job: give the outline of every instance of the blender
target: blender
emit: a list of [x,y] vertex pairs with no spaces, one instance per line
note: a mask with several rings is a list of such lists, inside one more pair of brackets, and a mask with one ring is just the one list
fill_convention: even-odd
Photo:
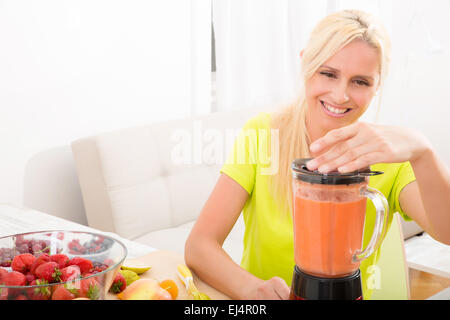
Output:
[[[370,176],[383,174],[383,172],[374,172],[369,169],[343,174],[336,172],[325,174],[308,170],[306,164],[310,159],[296,159],[291,166],[293,177],[293,204],[294,250],[295,264],[290,296],[291,300],[363,300],[360,266],[360,262],[370,256],[380,245],[386,233],[389,210],[387,200],[381,192],[368,186],[368,180]],[[362,250],[367,198],[373,202],[376,210],[375,224],[372,236],[365,249]]]

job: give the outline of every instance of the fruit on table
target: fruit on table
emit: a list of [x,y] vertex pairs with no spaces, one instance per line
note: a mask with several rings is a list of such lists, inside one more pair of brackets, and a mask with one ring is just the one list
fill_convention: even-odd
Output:
[[140,279],[140,277],[136,272],[129,270],[119,270],[119,273],[121,273],[125,279],[126,283],[127,287],[128,286],[135,281]]
[[82,279],[80,282],[79,296],[88,298],[92,300],[96,300],[99,298],[100,292],[100,284],[96,278],[94,277],[88,277],[94,274],[85,274],[86,279]]
[[98,253],[107,250],[112,244],[111,240],[102,236],[99,236],[87,242],[81,244],[79,239],[74,239],[69,242],[68,246],[70,254],[85,254]]
[[56,262],[50,261],[51,262],[47,262],[40,265],[35,269],[35,273],[34,273],[37,278],[46,280],[50,283],[57,282],[61,280],[60,278],[61,274],[60,270],[58,269],[58,265]]
[[64,282],[77,279],[77,278],[81,277],[81,273],[80,268],[76,265],[71,265],[61,269],[61,274],[60,278],[62,282]]
[[130,270],[138,274],[138,275],[144,273],[150,269],[151,269],[151,266],[145,264],[139,261],[129,259],[124,261],[121,267],[122,270]]
[[30,271],[32,265],[36,258],[32,254],[28,253],[24,253],[18,255],[13,258],[11,265],[12,270],[17,271],[23,273]]
[[194,300],[211,300],[211,299],[207,294],[200,292],[199,291],[198,296],[195,297]]
[[64,254],[54,254],[50,256],[51,261],[55,262],[58,264],[58,268],[61,269],[65,268],[68,264],[70,260],[68,256]]
[[177,298],[178,294],[178,288],[176,284],[173,280],[169,279],[168,279],[159,283],[159,286],[164,289],[168,291],[171,295],[173,300],[174,300]]
[[[44,286],[42,287],[31,288],[27,289],[27,294],[30,300],[49,300],[52,294],[51,290],[49,286]],[[28,284],[31,286],[38,285],[43,285],[48,284],[48,282],[44,280],[37,279]]]
[[93,267],[93,262],[88,259],[80,257],[73,257],[68,263],[68,265],[76,265],[79,267],[82,274],[85,273],[89,272]]
[[[50,253],[50,241],[48,240],[25,239],[23,235],[17,235],[15,241],[16,250],[20,253],[29,253],[35,256],[37,256],[42,253]],[[57,238],[60,239],[62,233],[57,235]],[[1,248],[5,250],[9,249],[14,250],[9,248]]]
[[117,272],[109,291],[116,294],[121,292],[126,289],[127,284],[125,279],[123,275],[119,272]]
[[54,288],[53,293],[51,299],[54,300],[72,300],[76,298],[78,291],[77,289],[69,289],[67,288],[69,287],[64,284],[60,284],[62,285],[58,285]]
[[8,286],[22,286],[26,285],[26,279],[25,275],[17,271],[12,271],[2,276],[1,281],[4,284]]
[[26,281],[27,283],[31,283],[32,281],[36,279],[35,275],[30,272],[27,272],[25,275]]
[[[86,299],[95,300],[99,298],[103,281],[101,277],[96,277],[95,274],[106,270],[113,261],[93,262],[88,259],[77,257],[70,259],[64,254],[57,253],[50,255],[46,253],[42,253],[36,257],[25,253],[11,257],[10,265],[11,269],[0,267],[0,286],[14,286],[18,288],[4,287],[0,287],[0,300],[50,300]],[[122,284],[127,282],[122,276]],[[123,290],[125,286],[119,286]],[[24,286],[35,286],[22,288]]]
[[1,284],[2,278],[4,275],[8,274],[8,270],[7,270],[4,268],[0,267],[0,282]]
[[158,281],[154,279],[140,279],[135,281],[122,292],[116,295],[120,300],[172,300],[171,294],[166,290],[160,287]]
[[30,271],[33,275],[34,274],[37,267],[42,264],[47,262],[51,262],[50,256],[46,253],[42,253],[35,259],[31,266]]
[[193,276],[191,272],[187,266],[183,264],[181,264],[177,266],[177,274],[180,279],[186,287],[186,289],[190,295],[191,294],[194,298],[194,300],[210,300],[210,297],[204,293],[199,292],[195,285],[193,280]]

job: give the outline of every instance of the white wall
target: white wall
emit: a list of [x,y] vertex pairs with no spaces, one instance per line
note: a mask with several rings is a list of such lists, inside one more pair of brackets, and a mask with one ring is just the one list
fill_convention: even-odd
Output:
[[[204,113],[209,106],[210,61],[210,51],[203,48],[210,45],[210,5],[208,1],[190,0],[57,0],[23,1],[5,0],[0,2],[0,201],[20,205],[24,202],[24,176],[29,160],[56,147],[68,147],[71,141],[81,137],[111,130]],[[47,179],[53,179],[50,171]]]
[[[409,127],[418,130],[427,137],[446,164],[450,167],[450,127],[447,122],[450,117],[450,85],[448,79],[450,72],[450,38],[447,34],[450,30],[450,22],[448,18],[450,10],[450,2],[446,0],[438,0],[431,2],[424,0],[396,0],[391,3],[391,11],[381,15],[390,32],[392,43],[392,59],[390,67],[390,73],[386,86],[386,91],[382,99],[382,106],[380,112],[379,123]],[[375,119],[369,114],[368,120]]]

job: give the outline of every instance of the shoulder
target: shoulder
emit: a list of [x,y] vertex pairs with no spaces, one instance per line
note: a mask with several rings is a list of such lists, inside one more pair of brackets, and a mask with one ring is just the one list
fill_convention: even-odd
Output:
[[383,187],[382,186],[391,188],[397,186],[400,190],[406,185],[415,180],[414,170],[409,162],[404,162],[402,163],[385,163],[372,165],[371,168],[372,171],[378,171],[383,173],[383,174],[371,177],[370,181],[379,188]]
[[382,163],[376,164],[371,166],[371,170],[374,171],[378,171],[383,172],[384,175],[387,175],[392,176],[392,175],[396,176],[402,172],[407,171],[412,171],[411,163],[407,162],[402,162],[404,163]]
[[255,116],[247,120],[247,121],[244,126],[245,129],[266,129],[270,128],[270,124],[271,114],[267,112],[260,112]]

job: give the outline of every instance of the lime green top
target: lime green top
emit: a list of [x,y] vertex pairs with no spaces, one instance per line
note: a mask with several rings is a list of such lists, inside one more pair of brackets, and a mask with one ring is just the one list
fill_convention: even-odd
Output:
[[[249,193],[249,197],[243,209],[243,215],[245,224],[244,247],[241,266],[259,278],[266,280],[276,276],[283,278],[289,286],[291,285],[294,263],[293,224],[291,214],[283,214],[277,205],[269,190],[269,174],[277,169],[270,161],[268,149],[270,144],[270,113],[260,113],[259,115],[249,120],[239,134],[234,144],[233,148],[220,172],[225,174],[237,182]],[[371,166],[371,170],[384,172],[384,174],[370,178],[369,186],[381,191],[389,202],[390,212],[388,226],[391,225],[393,213],[399,212],[405,220],[410,220],[402,210],[399,203],[399,194],[405,186],[415,180],[412,166],[408,163],[379,164]],[[370,299],[372,291],[367,286],[368,273],[367,268],[375,264],[381,251],[377,250],[368,258],[362,262],[360,268],[362,276],[363,294],[365,299]],[[365,228],[363,246],[366,246],[371,237],[375,219],[375,209],[371,201],[367,201],[367,206]]]

